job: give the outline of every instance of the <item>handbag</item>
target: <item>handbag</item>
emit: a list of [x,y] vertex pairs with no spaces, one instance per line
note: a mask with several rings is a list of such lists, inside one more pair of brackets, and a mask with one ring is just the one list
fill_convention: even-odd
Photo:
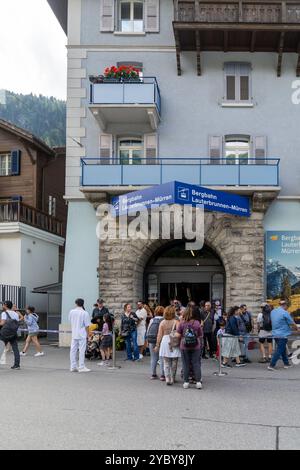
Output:
[[178,336],[177,336],[175,328],[176,326],[176,320],[173,325],[171,333],[169,335],[169,340],[170,338],[169,345],[169,346],[171,350],[174,348],[178,348],[180,344],[181,338]]

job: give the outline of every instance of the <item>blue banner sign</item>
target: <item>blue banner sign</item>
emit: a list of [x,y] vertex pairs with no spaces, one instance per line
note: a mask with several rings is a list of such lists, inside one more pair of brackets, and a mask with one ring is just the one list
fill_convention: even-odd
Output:
[[132,211],[138,211],[144,207],[149,208],[153,205],[173,204],[190,205],[194,206],[198,205],[202,205],[205,210],[221,212],[244,217],[250,217],[250,201],[248,197],[227,193],[223,191],[214,190],[207,188],[174,181],[142,190],[133,192],[113,198],[111,203],[114,205],[117,215],[122,215]]

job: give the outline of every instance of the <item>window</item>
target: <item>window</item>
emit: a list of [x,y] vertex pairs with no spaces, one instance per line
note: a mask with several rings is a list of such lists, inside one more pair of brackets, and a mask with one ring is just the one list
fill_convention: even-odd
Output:
[[0,154],[0,176],[8,176],[12,174],[12,157],[11,153],[7,153],[9,154]]
[[56,217],[56,198],[51,196],[49,196],[48,199],[48,214],[51,216]]
[[120,22],[120,31],[125,32],[143,32],[144,28],[144,20],[143,22],[144,14],[144,9],[143,0],[136,0],[132,1],[125,0],[121,0],[119,8]]
[[247,63],[225,63],[224,68],[224,74],[225,84],[224,97],[225,103],[229,103],[248,104],[252,102],[251,91],[251,65]]
[[226,159],[225,164],[233,164],[231,165],[240,164],[248,164],[248,160],[250,155],[250,139],[247,137],[238,137],[240,136],[233,137],[227,136],[225,139],[225,157]]
[[144,148],[142,139],[138,138],[123,138],[119,140],[119,150],[118,152],[120,163],[125,165],[132,164],[142,164],[143,162]]

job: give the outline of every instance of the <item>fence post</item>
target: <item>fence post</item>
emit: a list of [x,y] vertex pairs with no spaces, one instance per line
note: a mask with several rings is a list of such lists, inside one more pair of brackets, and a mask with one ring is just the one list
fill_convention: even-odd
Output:
[[116,329],[114,324],[112,334],[112,344],[113,342],[112,349],[112,360],[113,362],[111,367],[108,367],[109,370],[118,370],[122,367],[116,365]]

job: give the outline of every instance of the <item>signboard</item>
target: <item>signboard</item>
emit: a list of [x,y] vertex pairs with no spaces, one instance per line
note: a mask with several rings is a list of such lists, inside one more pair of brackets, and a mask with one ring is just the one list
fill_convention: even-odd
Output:
[[227,193],[223,191],[214,190],[207,188],[174,181],[139,191],[135,191],[130,193],[113,198],[112,201],[118,215],[124,214],[130,211],[137,211],[144,207],[149,208],[155,204],[159,205],[166,204],[185,204],[194,206],[202,204],[205,210],[213,211],[217,211],[234,215],[246,217],[250,217],[250,201],[248,197]]
[[300,308],[300,231],[276,231],[272,232],[268,231],[266,234],[266,265],[267,287],[267,297],[276,307],[279,303],[280,298],[289,298],[291,304],[289,310],[295,314]]

